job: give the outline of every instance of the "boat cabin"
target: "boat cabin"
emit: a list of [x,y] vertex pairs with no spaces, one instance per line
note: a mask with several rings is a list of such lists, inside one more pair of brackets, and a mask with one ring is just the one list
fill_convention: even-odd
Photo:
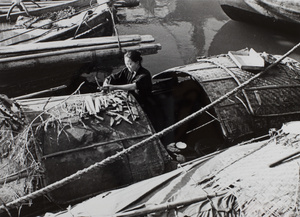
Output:
[[[259,137],[268,134],[271,128],[281,128],[282,124],[286,122],[300,119],[300,103],[299,99],[300,87],[300,63],[290,58],[285,58],[280,63],[269,69],[263,74],[245,87],[215,105],[189,121],[183,124],[170,133],[164,136],[162,140],[165,145],[171,142],[182,142],[186,143],[188,148],[186,150],[190,155],[186,158],[207,154],[224,147],[230,146],[242,141],[255,137]],[[223,96],[260,72],[264,70],[282,56],[266,54],[260,54],[264,60],[265,66],[261,68],[248,69],[246,70],[237,65],[229,54],[225,54],[203,59],[198,59],[198,63],[172,68],[158,74],[153,77],[154,85],[153,95],[150,101],[151,106],[149,116],[157,132],[181,120],[207,106],[211,103]],[[249,54],[249,50],[242,50],[241,55]]]

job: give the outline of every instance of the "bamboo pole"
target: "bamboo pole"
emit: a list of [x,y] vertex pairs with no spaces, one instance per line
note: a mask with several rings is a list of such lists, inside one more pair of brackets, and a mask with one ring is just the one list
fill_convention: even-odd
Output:
[[0,60],[0,71],[10,71],[18,69],[27,68],[33,68],[39,65],[52,64],[57,64],[59,63],[64,64],[84,62],[90,62],[97,61],[98,58],[102,58],[120,55],[125,53],[126,51],[139,50],[144,54],[150,54],[157,53],[157,50],[161,49],[161,44],[141,44],[129,42],[123,45],[122,50],[118,49],[118,45],[103,46],[99,46],[92,48],[87,48],[74,51],[63,51],[51,52],[43,53],[38,55],[36,54],[28,55],[20,57],[13,57],[7,58]]
[[40,91],[24,95],[13,98],[13,100],[19,100],[28,98],[39,95],[45,93],[51,92],[63,89],[67,87],[66,85],[62,85],[57,87],[47,89],[45,90]]
[[23,178],[28,177],[28,169],[30,168],[25,168],[27,169],[23,169],[22,171],[19,171],[6,177],[0,178],[0,185],[1,185],[15,181]]
[[116,143],[128,140],[139,139],[150,136],[152,134],[146,134],[142,135],[134,136],[130,137],[126,137],[114,140],[112,140],[104,142],[94,143],[94,144],[79,148],[71,149],[50,154],[42,156],[42,159],[46,159],[51,157],[55,157],[66,154],[70,153],[77,152],[89,149],[96,148],[100,146],[107,145],[112,143]]
[[297,151],[280,159],[270,164],[269,167],[272,167],[270,168],[277,166],[282,163],[286,160],[287,160],[291,158],[300,154],[300,151]]
[[[33,52],[37,53],[38,52],[56,50],[70,48],[77,48],[90,46],[103,45],[109,44],[118,43],[118,38],[115,36],[109,36],[105,37],[96,37],[91,40],[90,38],[86,39],[67,40],[63,41],[47,42],[42,42],[31,44],[16,45],[0,47],[0,56],[12,55],[16,56],[17,55],[23,55],[29,52]],[[119,37],[121,42],[127,42],[140,41],[141,43],[148,42],[153,42],[154,40],[153,36],[149,35],[123,35]]]
[[[0,63],[12,63],[19,61],[33,60],[41,58],[50,57],[54,56],[58,59],[58,55],[71,55],[75,53],[78,55],[78,53],[89,52],[100,50],[111,49],[115,48],[119,45],[115,44],[111,44],[107,45],[98,45],[90,47],[81,47],[77,48],[65,49],[54,51],[50,51],[46,52],[29,54],[11,57],[8,57],[0,59]],[[133,46],[139,44],[139,42],[126,42],[121,45],[124,47],[129,46]]]
[[205,195],[194,198],[184,200],[156,205],[149,207],[142,208],[138,210],[129,211],[115,214],[114,217],[127,217],[140,216],[144,216],[144,215],[156,212],[159,212],[176,208],[180,206],[186,206],[195,203],[203,201],[216,197],[221,196],[226,194],[226,192],[221,192],[223,193],[209,194]]
[[249,91],[262,90],[276,89],[289,88],[299,88],[300,86],[300,85],[294,84],[290,85],[271,85],[256,87],[245,88],[245,90]]
[[51,52],[47,52],[39,54],[34,54],[26,55],[18,57],[11,57],[0,59],[0,71],[10,71],[18,69],[27,68],[32,68],[38,65],[48,64],[69,63],[90,62],[95,61],[99,58],[102,58],[124,54],[126,51],[139,50],[144,54],[150,54],[157,53],[157,50],[161,49],[161,44],[141,44],[134,42],[129,42],[127,43],[123,43],[121,51],[117,44],[96,46],[92,48],[83,48],[66,50]]

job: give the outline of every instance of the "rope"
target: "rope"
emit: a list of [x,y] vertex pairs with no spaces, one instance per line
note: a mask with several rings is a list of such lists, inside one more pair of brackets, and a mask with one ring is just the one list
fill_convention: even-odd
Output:
[[[239,80],[231,70],[224,66],[214,61],[208,60],[198,60],[198,62],[208,62],[216,65],[223,69],[228,73],[229,73],[231,77],[235,80],[238,85],[242,85],[241,84]],[[247,94],[246,93],[244,89],[242,89],[242,92],[247,102],[248,108],[246,106],[242,101],[243,100],[239,99],[241,102],[245,107],[248,113],[250,108],[250,112],[253,116],[254,114],[254,112],[249,99]]]
[[84,36],[89,34],[93,31],[94,32],[96,32],[97,29],[106,24],[108,23],[106,21],[105,23],[101,23],[91,28],[91,27],[87,25],[90,29],[86,31],[84,31],[84,32],[73,37],[73,39],[76,39],[84,37]]
[[88,27],[90,28],[87,24],[86,22],[89,18],[89,11],[87,11],[83,17],[81,22],[80,25],[79,24],[76,30],[73,38],[75,38],[82,24],[85,22]]
[[115,23],[114,15],[110,7],[109,6],[109,11],[111,15],[113,26],[114,26],[115,34],[116,35],[118,40],[118,45],[121,52],[122,46],[121,48],[121,43],[119,37],[118,31]]
[[73,174],[43,188],[25,196],[19,198],[15,200],[4,205],[0,205],[0,211],[8,207],[10,208],[15,207],[22,203],[33,199],[43,195],[49,192],[59,188],[77,179],[81,176],[94,170],[104,167],[109,164],[115,162],[115,161],[123,158],[123,155],[129,154],[136,149],[141,147],[146,144],[159,138],[170,132],[187,122],[201,114],[205,111],[217,104],[221,102],[230,96],[246,86],[251,82],[259,77],[278,64],[282,60],[289,55],[296,49],[300,46],[300,42],[280,58],[276,60],[273,64],[270,65],[264,70],[254,76],[229,92],[198,111],[190,115],[178,122],[157,133],[154,134],[148,138],[128,148],[113,155],[82,170],[80,170]]
[[85,11],[87,11],[93,8],[97,7],[101,5],[106,4],[106,1],[105,3],[97,4],[95,4],[95,5],[82,10],[75,13],[59,19],[43,25],[36,27],[21,33],[15,35],[4,39],[0,40],[0,43],[22,35],[28,33],[37,29],[39,29],[50,24],[52,24],[56,22],[60,21],[64,19],[72,17],[81,13]]

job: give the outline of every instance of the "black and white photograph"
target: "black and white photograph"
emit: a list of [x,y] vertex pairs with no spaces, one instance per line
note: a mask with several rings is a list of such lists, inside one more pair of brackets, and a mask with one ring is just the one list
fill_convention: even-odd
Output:
[[0,217],[282,217],[300,217],[300,0],[0,0]]

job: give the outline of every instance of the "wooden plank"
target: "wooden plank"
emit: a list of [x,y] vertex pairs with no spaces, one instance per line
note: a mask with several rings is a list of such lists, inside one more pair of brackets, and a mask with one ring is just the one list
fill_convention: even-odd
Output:
[[[78,55],[83,52],[87,52],[99,50],[108,50],[113,48],[117,48],[120,46],[116,43],[112,44],[106,45],[101,45],[91,46],[79,48],[64,49],[62,50],[45,52],[41,53],[37,53],[12,57],[8,57],[0,59],[0,63],[12,63],[18,61],[34,60],[35,59],[48,57],[52,56],[53,57],[60,55],[68,55],[72,56],[73,54]],[[125,43],[121,43],[122,47],[137,45],[140,42],[123,42]],[[61,61],[60,57],[57,61]]]

